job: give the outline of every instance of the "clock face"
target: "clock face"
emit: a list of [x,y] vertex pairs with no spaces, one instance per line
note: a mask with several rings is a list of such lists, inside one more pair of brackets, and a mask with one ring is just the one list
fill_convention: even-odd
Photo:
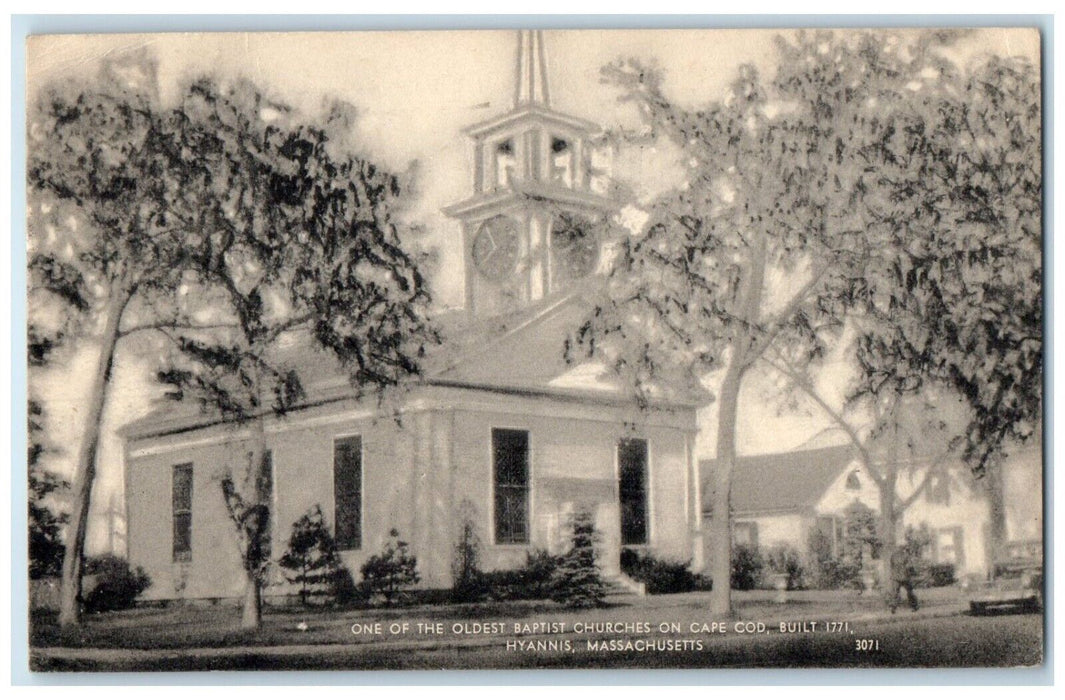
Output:
[[599,243],[594,233],[590,222],[580,217],[568,214],[559,216],[552,222],[551,240],[553,275],[556,279],[569,280],[579,279],[591,273],[597,265],[599,256]]
[[514,272],[520,256],[520,238],[517,224],[513,219],[498,215],[486,221],[479,230],[474,240],[471,251],[473,264],[481,275],[492,281],[502,281]]

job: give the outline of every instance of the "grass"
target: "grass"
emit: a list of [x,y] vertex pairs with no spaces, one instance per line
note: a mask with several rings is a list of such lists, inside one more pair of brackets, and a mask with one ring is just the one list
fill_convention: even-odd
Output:
[[903,618],[873,624],[862,630],[862,636],[878,639],[880,647],[874,652],[856,651],[853,636],[841,634],[774,635],[762,637],[735,635],[707,639],[702,649],[682,652],[595,652],[578,643],[571,652],[525,653],[506,651],[502,644],[455,646],[443,642],[402,653],[375,645],[344,645],[329,648],[328,653],[305,647],[291,651],[267,648],[238,650],[234,653],[212,655],[203,651],[162,651],[150,655],[114,650],[89,656],[73,650],[51,655],[31,654],[31,665],[40,671],[315,670],[496,669],[565,668],[603,669],[612,668],[772,668],[937,667],[944,668],[1033,666],[1042,663],[1043,620],[1035,615],[1015,615],[1000,618],[959,615],[946,618],[907,620]]
[[[410,622],[411,630],[402,636],[402,641],[424,642],[441,639],[441,635],[418,633],[414,626],[420,622],[444,622],[447,630],[453,622],[545,620],[565,622],[623,622],[650,621],[654,623],[710,620],[707,592],[656,596],[615,598],[609,607],[585,611],[572,611],[547,601],[525,601],[455,605],[422,605],[402,608],[343,610],[323,608],[267,607],[260,630],[241,631],[239,609],[231,603],[207,607],[178,606],[165,608],[144,608],[86,616],[83,628],[67,634],[58,629],[55,612],[37,611],[30,616],[30,647],[64,647],[110,649],[173,649],[302,645],[359,644],[396,640],[386,632],[389,621]],[[734,602],[737,619],[824,618],[885,610],[883,600],[877,595],[846,593],[805,592],[790,594],[787,604],[776,603],[772,591],[735,592]],[[352,634],[352,623],[369,624],[383,622],[384,634]],[[933,594],[944,600],[945,593]]]

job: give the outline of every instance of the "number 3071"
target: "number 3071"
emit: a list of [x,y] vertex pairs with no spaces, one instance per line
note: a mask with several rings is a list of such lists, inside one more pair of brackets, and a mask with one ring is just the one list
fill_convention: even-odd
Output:
[[879,639],[855,639],[855,650],[861,652],[879,651],[880,649]]

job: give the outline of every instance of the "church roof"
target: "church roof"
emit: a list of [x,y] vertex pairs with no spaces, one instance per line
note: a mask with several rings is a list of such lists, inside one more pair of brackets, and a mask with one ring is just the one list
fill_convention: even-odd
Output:
[[597,211],[603,211],[617,209],[619,205],[616,201],[590,190],[575,189],[551,183],[515,177],[507,188],[478,193],[466,199],[442,208],[445,214],[452,217],[475,215],[511,205],[515,202],[540,201],[548,201],[563,205]]
[[464,128],[463,132],[473,138],[498,130],[503,129],[515,123],[528,120],[540,120],[550,125],[565,127],[578,131],[593,133],[601,131],[601,127],[592,121],[535,104],[525,104],[507,112],[476,123]]
[[[588,300],[601,280],[595,276],[574,286],[565,293],[555,294],[513,312],[480,319],[460,309],[436,313],[434,318],[443,342],[430,350],[423,365],[424,373],[418,384],[552,397],[567,400],[606,402],[628,402],[632,397],[618,384],[602,377],[602,371],[592,373],[591,381],[580,383],[558,383],[558,378],[575,369],[564,358],[564,341],[580,324],[589,310]],[[352,397],[353,393],[344,370],[332,355],[315,347],[308,341],[295,339],[279,349],[276,362],[297,370],[311,405]],[[168,402],[146,416],[123,426],[122,433],[128,435],[152,434],[172,428],[218,423],[219,419],[205,415],[194,402]],[[709,402],[709,395],[677,395],[661,402],[680,407],[696,407]]]
[[[851,445],[834,446],[788,452],[739,457],[733,474],[732,489],[732,507],[735,513],[765,513],[799,511],[815,506],[830,486],[853,460],[854,454]],[[700,460],[700,472],[703,483],[703,512],[712,511],[713,479],[717,459]]]

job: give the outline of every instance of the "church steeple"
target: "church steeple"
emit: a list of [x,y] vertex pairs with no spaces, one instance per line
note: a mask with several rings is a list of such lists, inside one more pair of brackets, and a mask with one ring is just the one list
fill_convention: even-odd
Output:
[[518,33],[513,107],[509,111],[464,129],[473,142],[473,196],[443,209],[446,214],[462,222],[466,285],[466,308],[474,314],[484,316],[508,311],[566,288],[579,279],[595,273],[602,244],[592,230],[592,223],[603,218],[615,205],[602,195],[606,185],[601,170],[593,166],[592,137],[600,128],[591,122],[550,108],[546,54],[542,31],[521,29]]
[[517,72],[514,105],[516,109],[529,104],[537,104],[546,107],[550,107],[546,62],[541,30],[521,30],[518,37]]

